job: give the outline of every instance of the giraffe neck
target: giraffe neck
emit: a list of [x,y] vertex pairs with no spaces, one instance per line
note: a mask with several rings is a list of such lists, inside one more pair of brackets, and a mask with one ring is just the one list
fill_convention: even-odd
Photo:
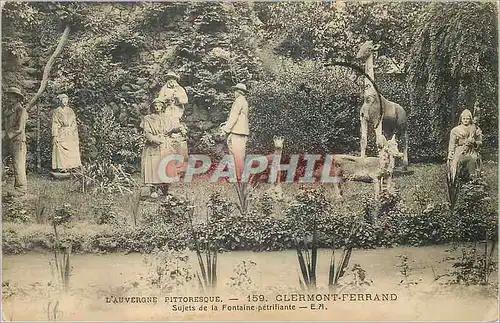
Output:
[[[282,148],[275,147],[275,150],[274,154],[275,156],[279,156],[279,160],[281,160],[282,152]],[[281,170],[278,169],[277,176],[277,180],[275,184],[275,185],[280,186],[281,182]]]
[[[366,58],[365,65],[365,73],[373,80],[375,80],[374,75],[373,56],[373,54],[371,54]],[[373,94],[374,90],[373,85],[366,77],[365,80],[365,95]]]
[[367,58],[365,64],[365,73],[371,77],[373,80],[374,78],[374,73],[373,58],[373,54],[370,54]]

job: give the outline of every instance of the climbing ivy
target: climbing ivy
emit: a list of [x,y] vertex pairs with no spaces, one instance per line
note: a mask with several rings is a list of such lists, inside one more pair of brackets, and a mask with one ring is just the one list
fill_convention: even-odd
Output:
[[482,110],[480,126],[485,134],[484,143],[488,148],[497,147],[498,128],[497,123],[498,117],[497,97],[498,83],[497,18],[498,12],[494,3],[466,2],[464,3],[436,3],[431,5],[427,11],[423,12],[417,33],[416,41],[409,55],[409,78],[411,101],[410,127],[413,140],[412,154],[417,156],[438,157],[445,156],[450,129],[458,124],[458,116],[465,107],[472,111],[477,99]]

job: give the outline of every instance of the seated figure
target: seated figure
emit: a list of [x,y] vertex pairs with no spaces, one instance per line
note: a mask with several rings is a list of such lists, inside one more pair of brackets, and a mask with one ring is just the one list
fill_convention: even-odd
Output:
[[476,170],[479,166],[480,156],[478,151],[482,144],[482,133],[480,128],[473,123],[472,113],[467,108],[461,113],[459,125],[453,128],[450,133],[450,138],[448,152],[448,163],[450,179],[453,181],[458,178],[461,178],[463,173],[463,179],[467,180],[470,176],[474,174]]

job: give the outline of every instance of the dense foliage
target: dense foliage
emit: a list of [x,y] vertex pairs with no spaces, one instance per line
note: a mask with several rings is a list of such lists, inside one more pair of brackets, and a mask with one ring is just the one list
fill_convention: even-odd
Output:
[[[338,68],[324,69],[311,61],[304,61],[300,63],[293,63],[287,59],[274,64],[274,72],[269,72],[265,79],[255,86],[249,97],[253,107],[250,121],[254,130],[251,136],[252,145],[256,152],[270,152],[273,148],[273,136],[284,136],[288,152],[301,153],[331,153],[356,152],[358,148],[358,133],[352,130],[358,128],[358,108],[361,104],[357,84],[348,78],[345,68]],[[331,79],[337,79],[338,82],[331,83]]]
[[[497,147],[498,137],[498,110],[496,94],[498,90],[498,10],[494,3],[465,2],[467,3],[435,3],[422,12],[421,23],[416,32],[416,41],[409,55],[409,92],[413,108],[410,115],[410,123],[413,127],[414,153],[423,156],[442,156],[447,148],[448,130],[457,125],[461,111],[466,108],[474,112],[474,104],[478,101],[481,112],[480,126],[485,136],[484,141],[487,147]],[[418,136],[423,132],[427,136]]]
[[[150,203],[142,207],[138,224],[133,226],[117,221],[102,221],[101,212],[95,213],[98,226],[91,230],[79,231],[70,223],[64,224],[60,234],[64,241],[72,244],[74,252],[126,251],[150,252],[164,247],[177,250],[194,247],[193,232],[201,245],[210,239],[220,250],[244,250],[265,251],[289,249],[303,243],[310,243],[314,229],[313,217],[316,213],[317,244],[322,248],[340,248],[348,243],[356,248],[391,247],[401,245],[416,246],[488,240],[497,241],[498,228],[495,206],[490,201],[484,181],[479,178],[463,187],[457,207],[451,211],[447,203],[425,203],[414,209],[407,207],[397,193],[384,193],[378,202],[370,198],[363,200],[364,206],[359,213],[342,213],[327,199],[321,190],[303,190],[285,208],[281,214],[270,214],[264,197],[244,216],[237,212],[235,206],[218,194],[211,195],[207,206],[210,211],[206,219],[198,219],[194,222],[187,216],[190,203],[189,199],[170,196],[161,204]],[[7,253],[19,253],[39,248],[50,249],[54,242],[53,234],[48,227],[46,232],[29,232],[27,237],[13,230],[3,230],[3,250]],[[59,218],[68,218],[76,213],[65,204],[58,211]],[[19,221],[14,212],[8,212],[6,220]],[[109,212],[113,213],[113,203],[101,205]]]
[[[2,5],[2,45],[3,86],[20,86],[30,97],[37,91],[44,64],[54,49],[64,27],[70,26],[70,37],[51,73],[49,83],[28,123],[30,166],[34,167],[38,151],[43,167],[49,168],[51,150],[50,117],[58,93],[67,92],[79,120],[81,148],[85,163],[113,163],[137,167],[143,140],[138,123],[165,80],[164,75],[172,69],[182,77],[180,83],[186,87],[190,101],[187,112],[190,150],[200,152],[209,150],[207,142],[201,139],[214,132],[227,115],[231,102],[229,87],[237,82],[245,82],[250,89],[252,135],[249,145],[256,152],[268,152],[274,135],[284,136],[287,152],[333,152],[355,153],[359,148],[359,108],[361,104],[361,79],[349,68],[325,69],[324,64],[333,60],[354,61],[358,46],[368,38],[382,45],[376,59],[375,78],[386,97],[403,105],[410,115],[410,158],[414,160],[443,158],[449,131],[456,123],[459,111],[479,100],[482,108],[485,145],[497,148],[497,9],[493,3],[354,3],[330,2],[226,3],[216,2],[118,3],[24,3],[10,2]],[[37,142],[37,120],[41,125]]]

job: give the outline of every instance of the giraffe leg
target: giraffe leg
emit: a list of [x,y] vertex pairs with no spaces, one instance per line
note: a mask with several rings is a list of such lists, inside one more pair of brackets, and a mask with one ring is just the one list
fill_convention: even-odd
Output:
[[338,183],[339,185],[339,190],[341,198],[345,197],[344,196],[345,189],[346,185],[346,179],[343,174],[341,175],[342,179],[340,183]]
[[334,185],[335,198],[337,199],[341,199],[342,196],[340,188],[340,184],[336,182],[332,185]]
[[388,175],[386,182],[386,186],[387,190],[390,190],[388,191],[392,190],[392,173]]
[[344,179],[342,175],[340,175],[337,173],[338,174],[334,174],[340,179],[332,184],[334,185],[334,190],[336,199],[342,199],[343,197],[344,183]]
[[366,156],[367,139],[368,123],[366,119],[362,114],[360,119],[361,121],[361,143],[360,141],[361,147],[361,158],[365,158]]
[[408,149],[409,141],[408,134],[408,130],[405,129],[404,134],[404,143],[403,160],[403,169],[406,170],[408,165]]
[[383,135],[382,130],[382,121],[380,121],[378,125],[375,129],[376,141],[377,146],[379,147],[383,147],[385,143],[386,139]]
[[375,177],[373,177],[374,189],[375,195],[375,197],[377,200],[380,194],[381,178],[377,176]]

